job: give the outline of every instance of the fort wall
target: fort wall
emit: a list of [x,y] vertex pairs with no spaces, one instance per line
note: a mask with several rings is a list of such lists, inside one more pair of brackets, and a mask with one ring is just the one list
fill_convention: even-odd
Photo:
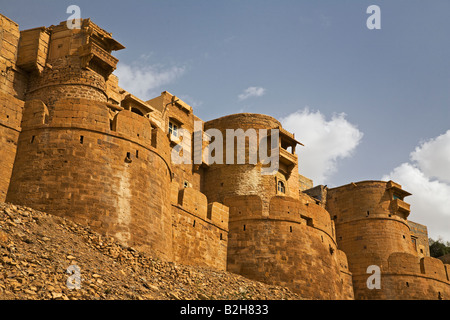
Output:
[[[228,241],[228,207],[218,203],[212,203],[208,204],[206,196],[194,189],[190,188],[184,188],[179,190],[177,199],[172,199],[173,248],[174,252],[174,261],[185,264],[212,267],[219,270],[226,270],[227,251]],[[177,185],[174,189],[178,190]]]
[[2,152],[2,157],[0,157],[0,202],[5,201],[15,158],[18,139],[21,129],[20,125],[22,116],[23,101],[22,101],[0,91],[0,149]]
[[271,198],[269,216],[262,215],[262,202],[259,196],[254,195],[229,197],[224,201],[230,208],[228,263],[228,270],[262,282],[286,286],[305,297],[313,299],[353,299],[353,291],[351,283],[351,274],[347,268],[347,260],[344,253],[338,250],[333,235],[331,222],[327,213],[313,202],[309,203],[302,203],[297,199],[281,196]]
[[[411,231],[410,224],[415,225],[406,220],[409,214],[409,205],[403,201],[403,197],[410,195],[394,182],[370,181],[364,181],[328,190],[326,207],[336,224],[336,235],[338,246],[347,253],[349,268],[353,275],[353,284],[356,299],[438,299],[439,295],[448,295],[448,281],[444,265],[439,260],[421,255],[418,251],[413,237],[419,233]],[[367,268],[373,265],[381,267],[381,289],[369,289],[366,282],[371,273],[367,273]]]
[[[450,284],[448,276],[450,265],[443,264],[440,260],[429,257],[425,257],[421,258],[407,253],[398,252],[390,255],[387,263],[383,267],[381,277],[381,290],[366,290],[361,292],[360,299],[383,300],[395,300],[399,299],[406,300],[440,300],[449,299],[450,289]],[[358,275],[354,277],[354,281],[358,287],[364,285],[367,280],[367,276]]]
[[18,49],[20,38],[20,33],[18,24],[6,17],[0,14],[0,91],[13,97],[23,100],[27,84],[27,74],[25,71],[18,67],[16,63],[18,58]]
[[[205,122],[193,114],[193,108],[166,90],[158,97],[145,102],[119,87],[118,78],[112,74],[118,61],[110,52],[124,48],[110,34],[87,19],[82,20],[80,29],[68,29],[65,22],[55,26],[19,31],[18,25],[0,14],[0,174],[0,201],[6,201],[65,217],[91,227],[95,231],[115,237],[125,246],[130,246],[164,260],[234,272],[255,280],[289,287],[306,298],[319,299],[449,299],[449,265],[429,257],[426,227],[408,220],[410,208],[403,198],[409,194],[394,182],[366,181],[331,189],[321,186],[314,187],[311,180],[299,174],[296,146],[300,144],[292,134],[283,129],[279,121],[267,115],[241,113]],[[277,166],[274,172],[262,174],[265,165],[259,155],[260,142],[266,139],[269,150],[271,138],[263,138],[260,129],[279,133]],[[192,163],[198,149],[179,134],[182,128],[192,140],[202,134],[201,152],[215,142],[224,149],[222,163]],[[237,138],[233,138],[234,162],[227,164],[228,129],[256,133],[255,146],[246,138],[244,165],[237,161]],[[366,286],[368,265],[379,265],[382,272],[382,289],[369,291]],[[174,146],[183,146],[190,163],[176,164],[171,161]],[[223,142],[206,141],[211,129],[223,135]],[[257,163],[250,163],[249,152],[257,152]]]
[[[125,110],[117,114],[115,125],[115,131],[110,129],[109,108],[103,103],[95,103],[91,100],[75,99],[66,99],[56,102],[53,117],[45,125],[45,104],[36,101],[28,102],[25,108],[24,127],[19,139],[18,151],[7,199],[10,202],[24,205],[53,214],[68,217],[91,227],[100,232],[113,235],[127,245],[134,246],[164,258],[171,259],[171,221],[170,192],[167,187],[170,183],[170,168],[168,160],[163,158],[151,144],[151,128],[148,120]],[[26,126],[35,120],[36,125]]]
[[16,23],[4,16],[0,15],[0,149],[2,152],[0,159],[0,201],[5,201],[7,191],[14,162],[19,134],[21,130],[20,126],[21,122],[24,103],[20,98],[23,98],[26,82],[24,76],[24,72],[16,67],[17,53],[20,36],[19,27]]

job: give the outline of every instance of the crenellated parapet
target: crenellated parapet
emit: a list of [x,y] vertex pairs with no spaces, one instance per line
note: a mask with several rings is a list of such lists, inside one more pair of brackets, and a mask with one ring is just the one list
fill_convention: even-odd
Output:
[[[159,259],[232,272],[258,281],[287,287],[309,299],[384,299],[407,298],[445,299],[449,298],[449,265],[429,257],[427,227],[408,221],[411,208],[404,198],[410,194],[394,181],[364,181],[330,189],[325,186],[314,186],[313,181],[299,174],[297,146],[302,144],[274,118],[268,115],[248,113],[233,114],[205,122],[195,115],[192,106],[166,91],[146,102],[119,87],[119,79],[113,73],[118,62],[111,52],[125,48],[89,19],[81,19],[81,28],[70,29],[64,21],[57,25],[20,31],[16,23],[0,15],[0,179],[0,199],[71,219]],[[372,264],[381,269],[382,290],[367,289],[367,268]],[[216,141],[214,154],[205,154]],[[223,159],[215,155],[223,145]],[[179,155],[182,163],[171,161]]]
[[[401,252],[395,252],[390,255],[387,261],[383,262],[380,267],[381,272],[380,277],[380,289],[364,290],[360,290],[359,299],[395,300],[399,299],[404,300],[440,300],[449,299],[450,295],[450,284],[449,277],[450,265],[442,263],[440,260],[430,257],[419,257],[413,254]],[[365,283],[367,280],[367,276],[359,275],[354,275],[354,281],[356,285]]]
[[[336,237],[339,247],[348,255],[349,269],[353,275],[353,284],[356,299],[437,299],[449,296],[449,284],[447,274],[447,268],[440,260],[428,257],[428,240],[425,227],[409,221],[410,207],[404,200],[410,193],[404,190],[401,185],[392,181],[363,181],[327,190],[326,207],[335,223],[336,227]],[[368,279],[371,274],[368,270],[372,266],[379,267],[381,288],[369,288],[367,284]]]
[[221,270],[226,270],[226,263],[228,240],[228,207],[217,202],[209,203],[205,195],[191,187],[179,189],[178,183],[172,182],[171,186],[172,192],[171,200],[172,204],[173,244],[175,261],[186,264],[212,267]]
[[[353,299],[352,277],[347,264],[346,255],[338,249],[334,235],[334,227],[328,213],[311,198],[305,195],[303,199],[296,199],[285,196],[275,196],[270,199],[268,215],[264,214],[261,197],[255,195],[226,197],[224,202],[230,209],[228,260],[228,270],[256,280],[279,285],[285,285],[307,298],[322,299]],[[315,265],[312,269],[307,265]]]
[[49,117],[49,109],[41,100],[32,100],[25,103],[24,113],[15,162],[7,197],[7,201],[28,206],[57,215],[64,216],[90,226],[99,232],[115,236],[124,244],[137,247],[164,259],[172,259],[171,215],[170,194],[171,168],[168,138],[157,128],[152,128],[150,119],[104,102],[78,98],[67,98],[57,100],[53,106],[53,115]]

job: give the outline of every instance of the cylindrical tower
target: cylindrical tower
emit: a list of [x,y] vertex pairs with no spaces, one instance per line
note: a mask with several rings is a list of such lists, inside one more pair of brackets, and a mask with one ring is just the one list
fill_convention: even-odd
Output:
[[371,274],[368,270],[369,266],[377,266],[382,270],[387,270],[389,257],[394,253],[407,253],[413,255],[418,255],[411,240],[410,229],[407,220],[410,210],[409,205],[402,200],[410,194],[402,189],[400,185],[393,182],[373,181],[364,181],[335,188],[328,189],[326,207],[335,223],[336,229],[336,236],[339,248],[345,252],[348,258],[349,268],[353,275],[353,280],[356,299],[375,297],[380,291],[369,289],[366,282]]
[[[205,123],[204,130],[218,129],[223,135],[224,164],[210,164],[205,173],[204,192],[210,201],[222,202],[229,207],[229,233],[227,270],[261,282],[287,286],[306,298],[325,299],[352,299],[351,276],[346,269],[346,255],[337,249],[334,233],[334,227],[328,213],[311,198],[305,194],[299,194],[297,157],[295,153],[296,142],[293,135],[282,129],[280,123],[272,117],[256,114],[237,114],[210,121]],[[226,152],[230,147],[227,137],[227,130],[239,130],[246,132],[253,129],[257,132],[261,129],[279,129],[279,168],[273,175],[263,175],[261,171],[261,161],[254,164],[249,163],[249,152],[253,149],[249,140],[245,148],[246,161],[244,165],[236,162],[237,140],[234,145],[235,162],[226,164]],[[260,144],[255,149],[259,150]]]
[[109,52],[122,47],[110,35],[88,20],[83,20],[82,29],[69,30],[64,22],[45,31],[50,34],[49,57],[42,71],[33,73],[29,86],[24,112],[16,159],[6,201],[27,206],[53,214],[70,218],[88,226],[99,232],[116,237],[125,245],[135,247],[163,259],[172,259],[172,247],[170,191],[171,174],[169,139],[159,128],[153,129],[145,112],[151,112],[150,107],[129,96],[126,105],[136,103],[142,110],[141,115],[131,112],[129,108],[108,104],[105,90],[107,78],[114,68],[117,61]]
[[[222,202],[225,197],[244,195],[257,195],[261,197],[263,204],[263,214],[268,215],[269,202],[272,197],[278,194],[277,182],[284,183],[284,193],[293,197],[298,197],[298,180],[297,157],[294,153],[295,148],[290,155],[291,167],[287,169],[283,162],[279,164],[280,169],[285,168],[286,170],[279,170],[274,174],[262,174],[262,165],[258,155],[257,164],[251,164],[250,155],[259,154],[260,134],[260,129],[267,130],[267,136],[271,134],[271,129],[281,129],[281,124],[275,118],[266,115],[258,114],[240,113],[205,122],[204,127],[205,132],[211,129],[219,130],[223,138],[223,164],[213,164],[208,168],[204,182],[204,192],[210,201]],[[245,136],[245,148],[239,148],[239,140]],[[238,154],[244,157],[246,163],[238,164]],[[285,159],[286,157],[285,150],[280,147],[276,147]],[[227,135],[231,138],[231,132],[241,136],[227,140]],[[233,150],[234,157],[227,156],[227,150]],[[270,136],[267,140],[267,148],[270,149],[271,142]],[[279,133],[279,140],[286,139]],[[256,139],[252,139],[252,135],[256,135]],[[269,149],[266,154],[271,156]],[[226,163],[232,158],[232,163]],[[296,141],[292,138],[292,144]]]

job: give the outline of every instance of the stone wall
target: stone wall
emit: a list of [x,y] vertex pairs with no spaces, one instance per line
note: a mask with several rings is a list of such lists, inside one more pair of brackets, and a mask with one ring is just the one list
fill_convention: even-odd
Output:
[[228,197],[225,202],[230,208],[230,213],[228,259],[228,270],[262,282],[286,286],[306,298],[317,299],[353,299],[353,289],[351,283],[351,276],[347,266],[347,260],[344,253],[338,250],[333,234],[333,226],[327,212],[311,200],[303,202],[299,200],[282,196],[273,197],[270,202],[269,216],[263,216],[262,211],[262,201],[258,195]]
[[[367,181],[332,189],[321,186],[313,188],[313,181],[300,175],[295,147],[299,142],[275,119],[266,115],[242,113],[204,122],[194,115],[191,106],[165,90],[160,96],[145,102],[120,88],[117,77],[111,74],[117,62],[110,52],[125,48],[87,18],[83,20],[81,29],[69,30],[64,22],[48,28],[42,27],[20,32],[17,24],[0,15],[0,172],[0,199],[71,219],[117,239],[123,244],[146,252],[160,259],[233,272],[266,283],[287,286],[307,299],[392,299],[404,297],[414,299],[448,299],[449,265],[428,257],[426,227],[407,220],[410,210],[403,197],[409,194],[393,182]],[[222,134],[223,164],[203,162],[195,165],[192,160],[197,150],[182,137],[169,133],[169,122],[186,131],[191,140],[197,134],[207,137],[205,131],[214,129]],[[279,130],[279,168],[271,174],[262,174],[263,164],[259,155],[260,129]],[[234,163],[227,165],[227,129],[256,130],[258,144],[253,148],[249,141],[245,141],[245,164],[238,164],[234,137]],[[381,266],[383,287],[380,291],[367,291],[367,265]],[[172,148],[177,145],[189,147],[184,151],[192,163],[172,164]],[[249,163],[249,151],[257,151],[257,163]],[[195,121],[199,121],[202,132],[196,132]],[[203,152],[209,142],[203,140],[200,147]]]
[[[25,108],[24,127],[19,139],[18,151],[8,194],[7,201],[28,206],[57,215],[69,217],[76,221],[90,226],[103,233],[113,235],[127,245],[134,246],[163,258],[172,259],[171,240],[171,214],[169,185],[171,174],[169,162],[152,147],[151,136],[151,128],[148,120],[125,110],[119,113],[115,131],[110,129],[109,108],[103,103],[80,99],[64,99],[55,103],[53,117],[45,124],[46,105],[41,102],[28,102]],[[160,146],[168,149],[168,140],[165,146]]]
[[67,98],[81,98],[103,102],[107,102],[106,89],[106,83],[104,77],[88,69],[81,68],[81,60],[77,55],[65,58],[61,58],[52,61],[51,67],[45,68],[41,74],[34,74],[30,76],[29,84],[29,88],[25,99],[29,100],[38,99],[42,101],[49,107],[51,116],[54,104],[59,100]]
[[409,227],[410,225],[411,237],[413,238],[413,242],[417,251],[418,255],[421,257],[430,256],[429,238],[428,237],[427,227],[421,224],[415,222],[409,221],[408,222]]
[[[405,209],[399,209],[399,202],[402,208],[409,208],[395,194],[401,197],[407,193],[397,184],[391,182],[373,181],[363,181],[328,190],[327,202],[326,207],[336,224],[336,237],[339,248],[347,254],[349,264],[349,268],[353,275],[353,285],[356,299],[437,299],[439,293],[448,295],[448,282],[444,265],[438,263],[436,259],[425,257],[421,259],[411,236],[418,233],[411,232],[410,227],[414,223],[410,223],[404,217],[408,215]],[[367,272],[368,267],[374,265],[380,267],[381,273],[381,289],[368,289],[367,280],[371,274]]]
[[[450,265],[444,264],[440,260],[429,257],[420,258],[412,254],[398,252],[390,255],[386,264],[383,265],[380,281],[381,285],[381,289],[364,290],[360,292],[358,299],[385,300],[448,300],[450,296],[450,286],[449,277]],[[354,277],[354,281],[357,287],[362,287],[367,280],[367,276],[359,275]]]
[[19,27],[17,24],[8,18],[0,14],[0,92],[4,93],[23,100],[27,84],[27,73],[16,65],[18,54],[18,48],[20,36]]
[[23,101],[22,101],[0,91],[0,148],[2,156],[0,158],[0,202],[5,201],[6,196],[14,163],[19,135],[21,129],[20,124],[22,116]]
[[[207,203],[206,196],[192,188],[184,188],[178,191],[178,196],[172,200],[173,247],[174,253],[174,260],[184,264],[211,267],[220,270],[226,270],[227,251],[228,241],[228,208],[220,203]],[[178,190],[178,185],[174,187]]]
[[15,22],[0,14],[0,148],[2,156],[0,158],[0,202],[5,200],[16,153],[17,143],[21,127],[20,127],[24,102],[19,99],[23,98],[26,82],[23,71],[17,68],[16,64],[18,47],[20,35],[19,27]]

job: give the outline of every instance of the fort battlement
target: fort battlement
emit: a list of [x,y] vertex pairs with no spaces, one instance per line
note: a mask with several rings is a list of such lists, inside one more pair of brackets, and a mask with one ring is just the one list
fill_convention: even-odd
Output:
[[[360,291],[358,294],[360,299],[381,299],[385,300],[397,299],[400,294],[404,300],[415,299],[448,299],[450,281],[449,283],[448,273],[450,269],[450,265],[444,264],[438,259],[427,257],[420,258],[412,254],[400,252],[390,254],[388,261],[381,264],[381,290],[372,290]],[[358,287],[363,285],[367,278],[362,275],[353,275],[354,284]]]
[[[26,206],[70,219],[91,227],[95,231],[114,237],[124,245],[133,247],[160,259],[232,272],[267,283],[286,286],[308,298],[318,299],[449,298],[448,265],[429,257],[427,227],[408,221],[411,208],[404,200],[408,193],[394,182],[364,181],[330,189],[325,186],[314,186],[312,180],[300,175],[296,147],[302,144],[275,119],[267,115],[244,113],[230,115],[205,122],[195,115],[193,107],[167,91],[146,102],[119,87],[118,78],[113,73],[118,61],[111,52],[125,48],[89,19],[82,20],[80,29],[69,29],[66,23],[20,31],[16,23],[0,14],[0,151],[0,200]],[[209,147],[208,129],[223,135],[223,163],[208,161],[175,163],[172,159],[174,147],[180,147],[189,160]],[[260,157],[266,145],[252,144],[251,138],[257,141],[266,139],[267,147],[279,151],[276,170],[262,175],[266,163]],[[380,266],[384,286],[378,291],[367,290],[367,265]],[[239,139],[226,133],[229,129],[256,133],[256,137],[248,137],[228,149],[226,144]],[[189,138],[201,136],[200,148],[188,145]],[[237,163],[237,149],[245,152],[245,164]],[[278,133],[278,141],[268,136],[259,136],[265,131]],[[249,162],[250,150],[258,155],[257,162]],[[228,164],[227,157],[235,161]]]
[[[336,224],[336,234],[338,246],[348,255],[349,268],[352,272],[355,293],[355,297],[359,299],[393,299],[400,293],[395,288],[405,288],[401,294],[404,298],[416,299],[427,296],[437,299],[440,294],[449,293],[448,280],[445,274],[445,267],[440,260],[425,256],[427,252],[423,250],[423,243],[427,241],[426,230],[419,225],[409,221],[410,205],[404,201],[405,197],[411,195],[398,184],[392,181],[363,181],[327,190],[326,208]],[[379,290],[370,290],[367,286],[367,268],[372,265],[380,267],[384,286]],[[414,225],[414,230],[409,226]]]

